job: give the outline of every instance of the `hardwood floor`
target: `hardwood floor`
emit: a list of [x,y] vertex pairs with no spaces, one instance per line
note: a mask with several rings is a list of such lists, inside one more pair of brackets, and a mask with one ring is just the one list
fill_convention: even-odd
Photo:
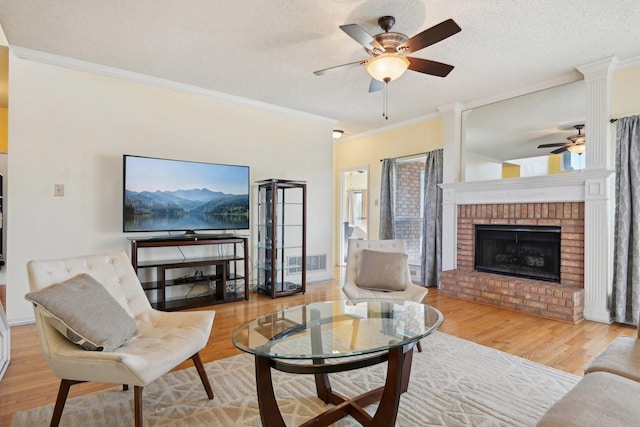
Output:
[[[616,324],[610,325],[587,321],[575,325],[541,318],[500,308],[463,301],[439,294],[436,289],[431,289],[424,301],[439,309],[444,315],[445,319],[440,331],[472,341],[571,373],[581,375],[585,365],[612,340],[620,335],[635,336],[638,331],[633,327]],[[59,384],[42,358],[35,325],[25,325],[11,328],[11,362],[4,379],[0,383],[0,426],[9,425],[12,414],[21,410],[54,402]],[[263,295],[252,293],[249,301],[238,302],[213,306],[216,313],[213,330],[207,346],[200,354],[204,363],[241,353],[233,345],[230,338],[234,330],[242,323],[261,314],[309,302],[341,298],[338,280],[308,284],[306,294],[281,298],[273,300]],[[77,385],[71,388],[70,397],[109,387],[114,385],[92,383]],[[188,362],[181,365],[177,369],[193,366]],[[334,277],[339,278],[340,274],[337,269]]]

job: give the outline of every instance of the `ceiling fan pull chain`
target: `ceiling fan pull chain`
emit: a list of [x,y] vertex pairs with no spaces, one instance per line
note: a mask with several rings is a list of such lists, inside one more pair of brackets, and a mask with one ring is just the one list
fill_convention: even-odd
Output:
[[388,84],[390,80],[390,79],[386,78],[384,79],[383,100],[383,116],[387,121],[388,119]]
[[387,119],[387,101],[386,103],[387,95],[387,86],[386,83],[383,89],[383,112],[382,114],[385,119]]

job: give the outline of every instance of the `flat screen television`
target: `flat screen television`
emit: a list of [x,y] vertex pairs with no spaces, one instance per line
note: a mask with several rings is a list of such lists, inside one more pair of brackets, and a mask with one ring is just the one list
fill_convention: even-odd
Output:
[[182,231],[189,235],[199,230],[240,230],[249,228],[249,166],[244,166],[166,159],[129,155],[123,155],[123,232],[134,232]]

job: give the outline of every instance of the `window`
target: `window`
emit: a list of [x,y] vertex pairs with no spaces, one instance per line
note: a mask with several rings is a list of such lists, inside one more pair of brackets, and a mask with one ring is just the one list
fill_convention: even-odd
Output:
[[413,280],[419,280],[421,275],[420,267],[423,231],[424,199],[424,179],[425,157],[420,157],[396,162],[396,202],[394,215],[395,219],[395,238],[405,240],[409,257],[409,263]]

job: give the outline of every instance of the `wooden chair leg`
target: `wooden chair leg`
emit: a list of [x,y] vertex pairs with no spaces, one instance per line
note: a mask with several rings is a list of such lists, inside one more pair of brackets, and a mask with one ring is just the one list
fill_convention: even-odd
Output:
[[416,345],[418,352],[422,352],[422,348],[421,343],[419,340],[417,343],[417,347]]
[[143,386],[134,386],[134,423],[135,427],[143,427],[143,404],[142,400]]
[[191,358],[193,361],[209,399],[214,399],[214,394],[204,367],[200,357],[199,353],[194,354]]
[[84,382],[85,381],[78,381],[72,380],[62,379],[60,385],[54,409],[50,425],[52,427],[58,427],[63,411],[69,391],[69,390],[72,385]]

